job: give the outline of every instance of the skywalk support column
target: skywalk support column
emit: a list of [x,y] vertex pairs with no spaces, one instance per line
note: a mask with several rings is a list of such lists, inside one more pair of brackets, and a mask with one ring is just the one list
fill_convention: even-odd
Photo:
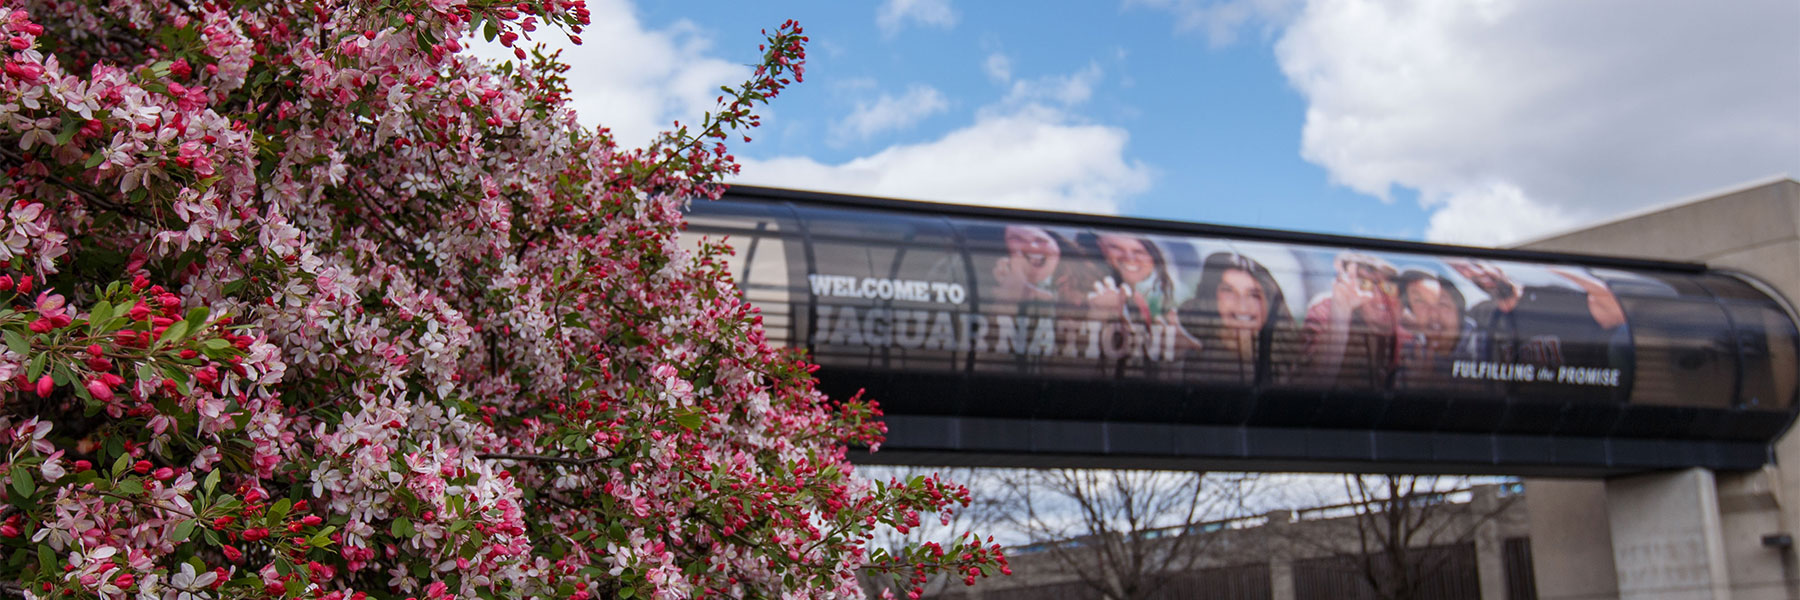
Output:
[[1474,488],[1471,500],[1474,515],[1480,519],[1473,540],[1477,564],[1477,573],[1481,600],[1508,600],[1508,594],[1504,553],[1500,522],[1503,500],[1500,496],[1501,488],[1496,485],[1483,485]]
[[1712,471],[1696,468],[1677,472],[1649,474],[1609,479],[1605,485],[1620,600],[1725,600],[1730,598],[1730,582],[1722,536],[1715,479]]
[[1268,533],[1264,535],[1264,543],[1269,544],[1268,559],[1270,582],[1270,600],[1296,600],[1296,592],[1292,566],[1296,552],[1293,541],[1284,530],[1293,526],[1294,511],[1284,510],[1265,512],[1268,521],[1266,525]]
[[1531,553],[1538,600],[1604,600],[1619,598],[1605,483],[1595,480],[1527,479],[1525,499],[1530,526]]

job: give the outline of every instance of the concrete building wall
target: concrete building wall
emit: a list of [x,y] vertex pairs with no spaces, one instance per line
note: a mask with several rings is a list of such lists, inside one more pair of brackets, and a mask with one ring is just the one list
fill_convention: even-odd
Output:
[[1618,597],[1618,584],[1613,563],[1613,549],[1604,482],[1596,480],[1529,480],[1525,497],[1533,547],[1533,563],[1539,600],[1568,600]]
[[[1753,185],[1739,190],[1525,243],[1522,248],[1698,262],[1754,275],[1791,300],[1800,299],[1800,182],[1785,179]],[[1751,473],[1717,473],[1713,483],[1718,513],[1718,538],[1730,599],[1800,598],[1800,574],[1793,550],[1764,545],[1765,534],[1795,534],[1800,518],[1800,435],[1789,434],[1775,445],[1776,464]],[[1647,566],[1645,556],[1614,546],[1612,560],[1596,550],[1601,547],[1599,529],[1610,521],[1580,517],[1593,515],[1595,492],[1610,486],[1600,482],[1533,481],[1527,484],[1540,598],[1616,598],[1619,583]],[[1610,590],[1605,583],[1584,580],[1579,573],[1607,573],[1619,573]],[[1613,515],[1612,524],[1625,519],[1651,519],[1657,515]],[[1605,536],[1614,545],[1624,533],[1608,530]],[[1697,591],[1685,597],[1717,597]]]

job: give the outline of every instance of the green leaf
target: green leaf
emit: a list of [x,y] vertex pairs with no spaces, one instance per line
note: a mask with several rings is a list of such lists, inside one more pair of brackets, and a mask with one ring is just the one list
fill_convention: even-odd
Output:
[[32,358],[27,368],[27,377],[29,381],[36,382],[42,375],[47,363],[48,357],[48,353],[40,353]]
[[208,308],[204,306],[198,306],[188,310],[184,320],[188,323],[192,324],[191,327],[204,327],[210,316],[210,312]]
[[172,542],[178,543],[186,541],[192,533],[196,525],[196,520],[189,519],[183,521],[177,525],[173,534]]
[[67,146],[78,130],[80,123],[75,119],[64,119],[63,126],[56,138],[56,142],[58,146]]
[[483,27],[483,34],[486,39],[486,41],[491,42],[495,40],[499,33],[497,25],[491,20],[488,20]]
[[271,521],[280,521],[285,518],[292,508],[292,501],[286,498],[282,498],[271,505],[266,514]]
[[128,301],[115,306],[113,310],[115,319],[129,318],[130,309],[136,305],[136,301]]
[[220,480],[220,470],[215,468],[205,477],[203,484],[203,489],[206,495],[210,496],[214,491]]
[[21,356],[25,356],[29,354],[29,343],[15,330],[8,329],[0,332],[0,337],[4,337],[5,344],[10,351]]
[[184,320],[172,324],[166,329],[156,345],[160,347],[170,344],[177,343],[188,334],[189,323]]
[[222,350],[231,347],[231,343],[221,338],[214,338],[206,340],[203,344],[205,348],[212,350]]
[[38,546],[37,550],[40,572],[40,574],[49,574],[59,572],[56,567],[57,563],[56,556],[54,552],[48,544]]
[[122,481],[114,488],[118,493],[129,495],[135,495],[143,492],[144,490],[142,482],[139,478],[133,477]]
[[677,415],[675,418],[676,422],[686,429],[697,429],[701,426],[702,416],[696,412],[688,412],[686,413]]
[[136,371],[137,376],[140,381],[156,382],[160,382],[162,378],[148,362],[138,364]]
[[11,470],[12,487],[16,491],[24,498],[29,498],[35,495],[36,487],[36,482],[31,473],[32,469],[16,465]]
[[636,593],[636,589],[633,587],[624,587],[619,592],[619,597],[622,599],[626,599],[633,598]]
[[414,536],[416,532],[410,520],[405,517],[399,517],[392,522],[390,526],[390,532],[394,537],[401,538],[409,538]]
[[84,166],[84,169],[91,169],[96,167],[106,160],[102,151],[94,151],[87,160]]
[[89,333],[94,333],[107,324],[111,320],[114,313],[114,307],[110,302],[102,300],[94,306],[90,313],[88,327]]
[[446,505],[449,509],[450,514],[463,514],[466,503],[463,497],[453,495],[445,498]]
[[310,538],[309,542],[312,546],[321,548],[329,546],[332,542],[330,536],[338,528],[335,526],[326,526]]

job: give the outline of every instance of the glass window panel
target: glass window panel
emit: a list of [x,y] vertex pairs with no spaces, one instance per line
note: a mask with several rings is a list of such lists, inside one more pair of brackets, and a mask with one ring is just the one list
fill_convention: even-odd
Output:
[[978,293],[970,279],[955,235],[942,219],[856,210],[807,208],[801,212],[811,244],[812,271],[804,275],[814,307],[814,332],[811,338],[815,360],[825,366],[870,367],[899,370],[954,371],[966,363],[966,347],[972,344],[966,311]]
[[1027,223],[959,218],[954,225],[966,244],[978,297],[977,314],[965,316],[973,338],[977,370],[1065,378],[1108,378],[1119,375],[1117,362],[1131,359],[1128,344],[1133,338],[1121,329],[1100,330],[1101,320],[1090,319],[1088,299],[1098,292],[1104,263],[1079,243],[1092,235],[1084,229]]
[[1715,302],[1687,299],[1626,297],[1621,300],[1630,319],[1636,359],[1631,396],[1631,404],[1719,408],[1730,408],[1737,375],[1737,347],[1723,311]]
[[1708,274],[1698,280],[1705,288],[1719,298],[1763,303],[1770,302],[1768,296],[1751,285],[1735,277],[1718,274]]
[[1182,273],[1185,300],[1177,307],[1177,319],[1186,348],[1181,354],[1184,382],[1238,385],[1284,381],[1298,356],[1300,324],[1296,316],[1304,314],[1309,295],[1304,271],[1293,246],[1213,239],[1194,239],[1185,244],[1197,261]]
[[1800,370],[1796,363],[1796,331],[1793,323],[1783,312],[1770,307],[1731,302],[1725,302],[1736,331],[1736,340],[1743,365],[1743,378],[1738,403],[1740,407],[1762,410],[1785,410],[1790,407],[1795,395],[1796,377]]
[[1693,275],[1677,273],[1652,273],[1600,268],[1594,268],[1587,270],[1594,276],[1605,282],[1616,294],[1653,297],[1684,296],[1699,298],[1707,298],[1711,295],[1697,283]]

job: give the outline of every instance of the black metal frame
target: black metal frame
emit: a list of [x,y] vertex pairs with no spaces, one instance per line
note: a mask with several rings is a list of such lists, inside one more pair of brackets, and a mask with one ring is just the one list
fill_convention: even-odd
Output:
[[1335,247],[1352,247],[1372,250],[1426,254],[1447,254],[1497,260],[1550,263],[1696,274],[1709,271],[1705,264],[1613,256],[1517,249],[1505,249],[1345,236],[1340,235],[1140,218],[937,203],[741,185],[735,185],[725,194],[769,201],[896,211],[929,216],[963,216],[1007,220],[1035,221],[1082,227],[1103,226],[1170,234],[1180,234]]

